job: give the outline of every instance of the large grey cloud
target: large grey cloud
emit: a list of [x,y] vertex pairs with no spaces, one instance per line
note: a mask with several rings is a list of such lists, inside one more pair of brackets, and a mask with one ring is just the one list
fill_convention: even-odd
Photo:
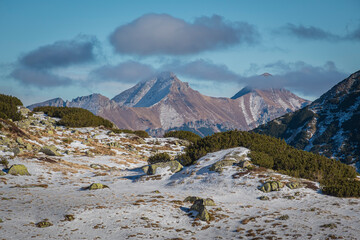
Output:
[[36,69],[23,67],[19,67],[14,70],[10,75],[12,77],[16,79],[23,84],[27,86],[34,86],[40,88],[56,87],[63,86],[67,86],[73,83],[73,82],[74,81],[69,78],[56,75],[44,70],[40,69]]
[[97,44],[96,38],[88,36],[80,36],[72,40],[58,41],[48,45],[42,46],[26,54],[19,58],[19,63],[27,67],[41,69],[47,69],[57,67],[65,67],[70,65],[75,64],[83,63],[91,61],[95,59],[94,49]]
[[194,78],[200,80],[222,81],[235,81],[239,80],[239,75],[238,75],[232,71],[225,65],[220,64],[216,64],[208,60],[199,59],[194,61],[188,62],[175,61],[169,64],[162,66],[162,70],[168,70],[179,74],[188,77]]
[[255,27],[245,22],[226,22],[221,16],[215,15],[211,17],[205,17],[197,18],[192,24],[181,19],[165,14],[146,14],[125,25],[119,26],[110,36],[110,42],[118,53],[141,55],[155,55],[159,54],[176,55],[182,55],[198,53],[203,51],[229,47],[237,44],[244,43],[252,44],[259,41],[259,34]]
[[269,77],[259,76],[243,77],[240,81],[248,85],[258,88],[285,88],[304,94],[304,95],[317,97],[329,90],[333,86],[348,76],[339,70],[337,68],[333,62],[329,61],[322,66],[313,66],[300,61],[292,63],[287,63],[280,61],[265,65],[264,68],[273,70],[280,73]]
[[127,61],[114,65],[106,65],[99,68],[93,71],[92,74],[96,76],[91,80],[96,81],[114,81],[118,82],[131,83],[139,81],[149,77],[155,74],[155,70],[152,66],[133,61]]

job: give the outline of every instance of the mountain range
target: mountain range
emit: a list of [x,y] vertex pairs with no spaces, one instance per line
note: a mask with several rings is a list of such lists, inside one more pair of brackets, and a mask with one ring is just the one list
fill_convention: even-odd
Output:
[[357,167],[360,167],[360,77],[360,71],[357,71],[336,85],[308,106],[304,108],[283,116],[258,127],[255,132],[272,136],[283,139],[289,144],[298,148],[313,152],[322,154],[328,157],[336,158],[348,164],[358,164]]
[[[186,83],[179,80],[176,75],[170,72],[163,72],[148,80],[140,82],[133,87],[117,95],[113,99],[97,94],[76,98],[71,101],[64,101],[61,97],[28,106],[31,109],[38,106],[62,106],[84,108],[115,123],[119,128],[148,131],[151,135],[160,136],[170,130],[190,130],[204,137],[213,133],[233,129],[250,130],[273,119],[306,106],[311,102],[297,96],[286,89],[257,89],[246,86],[231,98],[206,96],[194,90]],[[263,77],[272,77],[269,73]]]

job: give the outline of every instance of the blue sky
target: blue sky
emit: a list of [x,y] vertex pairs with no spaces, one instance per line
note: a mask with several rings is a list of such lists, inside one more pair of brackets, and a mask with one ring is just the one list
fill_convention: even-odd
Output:
[[[332,86],[350,74],[359,70],[360,36],[360,1],[355,0],[331,1],[287,1],[207,1],[95,1],[89,0],[65,1],[53,1],[39,0],[25,1],[0,0],[0,79],[1,93],[14,95],[20,98],[26,105],[58,97],[70,100],[78,96],[100,93],[111,98],[142,80],[161,71],[173,71],[181,80],[189,82],[191,87],[206,95],[230,97],[246,85],[263,88],[272,87],[285,87],[304,97],[311,99],[318,97]],[[273,75],[270,79],[258,76],[266,71]]]

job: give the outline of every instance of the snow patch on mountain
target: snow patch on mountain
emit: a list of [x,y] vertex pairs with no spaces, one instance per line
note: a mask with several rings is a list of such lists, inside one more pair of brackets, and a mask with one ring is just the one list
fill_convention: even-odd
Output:
[[163,129],[168,129],[176,127],[180,127],[183,123],[184,121],[182,116],[173,108],[169,105],[162,104],[160,107],[160,119],[161,125]]

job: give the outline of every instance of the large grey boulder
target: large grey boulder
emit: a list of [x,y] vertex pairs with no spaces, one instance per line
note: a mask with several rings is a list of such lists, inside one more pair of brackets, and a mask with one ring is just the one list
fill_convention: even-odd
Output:
[[196,217],[203,221],[210,221],[210,215],[205,206],[204,200],[203,199],[199,199],[198,201],[197,199],[191,207],[190,210],[193,210],[198,212],[198,215],[197,213]]
[[56,146],[52,145],[53,146],[45,146],[41,148],[40,152],[42,152],[49,156],[61,156],[60,152],[59,154],[57,147],[56,149]]
[[11,166],[8,172],[8,174],[15,175],[30,175],[30,174],[25,166],[21,164],[15,164]]
[[173,160],[171,161],[165,162],[161,162],[149,165],[148,169],[144,168],[143,169],[144,171],[148,170],[147,171],[146,173],[149,175],[155,175],[161,169],[168,169],[173,173],[179,172],[184,167],[177,161]]

